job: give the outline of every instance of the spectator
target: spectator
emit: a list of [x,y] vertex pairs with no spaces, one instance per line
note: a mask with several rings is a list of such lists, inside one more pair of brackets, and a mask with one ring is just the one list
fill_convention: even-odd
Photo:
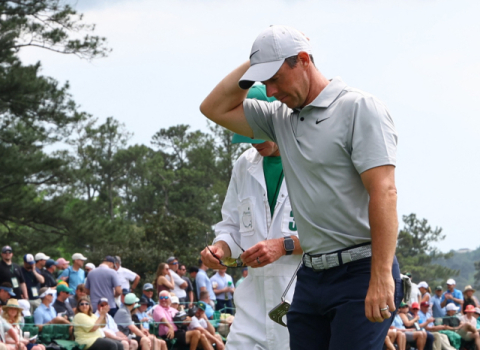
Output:
[[478,331],[480,328],[480,308],[476,307],[475,310],[474,314],[473,312],[473,317],[475,317],[477,321],[477,325],[476,327]]
[[402,302],[399,306],[398,311],[394,318],[392,325],[397,331],[404,332],[406,338],[406,342],[414,346],[419,350],[424,350],[426,342],[427,337],[425,332],[421,331],[417,331],[406,329],[406,325],[404,323],[405,319],[407,322],[409,321],[407,316],[408,310],[408,304]]
[[98,308],[99,314],[99,318],[94,314],[89,300],[85,297],[84,297],[79,300],[78,305],[73,322],[74,326],[75,341],[81,345],[85,345],[85,349],[96,350],[123,350],[123,346],[121,342],[115,341],[111,339],[104,338],[100,328],[102,325],[106,323],[108,310],[108,306]]
[[387,350],[396,350],[395,346],[392,344],[397,343],[398,349],[399,350],[405,350],[406,348],[406,340],[405,333],[397,330],[394,326],[391,326],[391,327],[388,331],[387,335],[385,339],[385,346]]
[[460,290],[456,289],[455,288],[456,283],[454,279],[450,279],[448,280],[447,281],[447,290],[443,295],[441,301],[441,306],[444,307],[450,303],[454,303],[455,305],[456,306],[461,308],[463,304],[464,300],[463,299],[463,294]]
[[475,289],[473,289],[471,285],[467,285],[464,289],[463,295],[464,297],[464,302],[462,308],[462,313],[466,314],[465,313],[465,310],[468,305],[472,305],[474,307],[479,307],[480,305],[478,300],[476,296],[472,295],[475,291]]
[[232,313],[233,306],[232,301],[234,290],[232,277],[226,273],[227,268],[222,266],[217,273],[213,275],[210,279],[216,298],[217,303],[215,308],[226,313]]
[[246,267],[242,269],[242,277],[239,279],[237,281],[235,285],[236,288],[240,287],[239,286],[244,280],[248,275],[248,267]]
[[[138,344],[136,340],[129,338],[119,331],[118,327],[111,315],[107,313],[105,316],[106,318],[106,322],[105,326],[102,330],[106,338],[118,341],[122,343],[124,350],[138,350]],[[97,307],[97,311],[95,313],[96,317],[100,317],[99,308],[108,307],[108,298],[101,298]]]
[[53,306],[58,316],[65,316],[68,320],[72,321],[75,315],[75,314],[71,306],[67,301],[69,297],[72,290],[65,285],[61,283],[56,289],[57,293],[57,297],[53,305]]
[[27,288],[28,298],[31,305],[31,312],[34,312],[36,308],[40,305],[41,301],[39,298],[39,291],[41,286],[44,282],[44,278],[39,269],[35,266],[35,262],[34,257],[30,254],[26,254],[24,257],[24,264],[21,269]]
[[208,269],[208,268],[203,262],[200,258],[199,260],[199,270],[197,274],[195,279],[196,283],[196,291],[198,296],[200,296],[200,292],[205,290],[209,292],[210,300],[211,298],[212,308],[215,304],[216,300],[216,296],[213,290],[211,282],[206,273]]
[[29,300],[21,299],[17,301],[19,305],[22,309],[22,317],[20,323],[21,323],[21,327],[22,329],[25,323],[24,317],[28,317],[31,316],[30,307],[30,303],[27,301]]
[[83,297],[86,297],[87,295],[86,289],[84,284],[79,284],[76,289],[75,294],[76,295],[71,295],[68,299],[68,301],[70,305],[74,311],[75,313],[76,309],[78,301]]
[[118,305],[120,308],[124,303],[124,299],[126,295],[130,293],[128,289],[122,289],[122,293],[120,297],[120,303]]
[[421,295],[421,302],[429,302],[430,304],[431,292],[431,291],[427,282],[423,281],[418,284],[418,285]]
[[190,345],[190,350],[195,350],[199,344],[201,345],[204,350],[211,350],[212,348],[210,344],[204,336],[202,336],[200,332],[196,330],[192,331],[186,331],[179,329],[173,321],[173,318],[178,311],[170,307],[170,296],[168,291],[162,291],[159,295],[159,306],[154,309],[153,316],[154,321],[160,323],[158,335],[166,339],[176,339],[176,344],[183,346]]
[[69,266],[69,264],[70,262],[63,258],[58,258],[56,262],[57,262],[57,268],[56,277],[59,278],[65,269],[66,270]]
[[419,327],[424,329],[428,332],[434,336],[433,349],[436,350],[455,350],[455,348],[450,345],[448,338],[445,334],[439,333],[437,332],[442,330],[446,330],[446,326],[442,325],[434,325],[434,321],[435,319],[430,311],[430,306],[428,302],[425,301],[420,304],[420,311],[418,311],[419,321],[418,319]]
[[154,300],[153,301],[154,288],[152,284],[150,283],[145,283],[142,289],[143,289],[143,294],[142,296],[146,298],[148,301],[148,310],[149,310],[156,304]]
[[119,256],[115,256],[115,261],[114,268],[118,275],[120,284],[122,289],[126,289],[130,292],[133,292],[136,288],[140,280],[140,276],[134,272],[128,269],[121,266],[121,259]]
[[42,274],[44,278],[44,283],[40,286],[43,287],[48,287],[48,288],[57,286],[57,282],[54,276],[55,275],[56,267],[56,261],[52,259],[48,259],[45,263],[45,269],[41,270]]
[[206,337],[210,344],[215,345],[215,349],[220,350],[224,350],[225,346],[222,339],[220,335],[215,333],[215,330],[212,324],[209,322],[205,313],[206,307],[206,303],[199,301],[196,310],[195,314],[192,318],[190,325],[188,327],[189,330],[196,330],[201,331],[202,335]]
[[53,300],[53,296],[56,292],[55,290],[44,287],[45,288],[40,289],[40,298],[42,303],[38,306],[34,313],[34,319],[35,325],[39,328],[40,332],[45,324],[70,324],[70,322],[63,317],[57,315],[56,311],[52,305]]
[[207,316],[208,319],[213,319],[214,314],[214,310],[211,304],[210,295],[208,291],[201,291],[200,294],[200,301],[201,301],[205,302],[207,306],[205,312]]
[[166,344],[163,340],[155,339],[155,343],[159,345],[155,349],[155,345],[152,344],[153,340],[141,331],[133,322],[131,312],[135,305],[139,300],[133,293],[130,293],[125,296],[124,305],[121,306],[118,311],[114,316],[114,320],[117,324],[120,331],[128,337],[130,335],[134,335],[142,350],[158,349],[167,350]]
[[144,327],[144,323],[142,322],[140,317],[139,315],[140,311],[140,307],[141,305],[137,303],[131,311],[132,319],[134,323],[139,325],[139,327],[138,327],[143,334],[149,338],[152,345],[151,345],[153,350],[153,348],[162,347],[164,343],[166,349],[166,342],[163,340],[157,339],[153,334],[152,336],[149,332],[149,325],[147,322],[147,327]]
[[431,298],[432,309],[432,313],[434,318],[441,318],[445,316],[446,312],[445,307],[441,307],[441,302],[442,298],[443,290],[442,286],[437,286],[435,289],[435,293]]
[[69,266],[60,274],[59,278],[67,282],[69,286],[72,290],[76,290],[77,286],[85,283],[85,272],[82,268],[86,259],[81,253],[76,253],[72,255],[73,266]]
[[94,313],[99,302],[102,297],[106,297],[109,301],[109,313],[113,318],[118,309],[114,299],[121,295],[122,290],[120,284],[117,273],[113,270],[114,262],[114,258],[111,256],[106,256],[103,262],[95,270],[91,271],[85,286],[88,295],[89,293]]
[[179,300],[177,296],[171,296],[170,299],[170,306],[178,311],[184,311],[183,306],[181,306]]
[[169,275],[165,276],[174,286],[173,292],[179,299],[181,303],[185,303],[187,301],[186,296],[186,292],[185,290],[188,286],[187,282],[182,279],[177,273],[179,265],[178,260],[174,257],[168,257],[167,262],[170,271]]
[[197,274],[199,270],[199,268],[195,266],[191,266],[188,271],[191,279],[192,279],[192,285],[194,293],[194,300],[195,302],[199,300],[199,295],[197,294],[196,277]]
[[137,316],[139,320],[139,322],[141,322],[144,329],[149,330],[149,323],[154,320],[147,314],[148,304],[148,299],[142,296],[140,299],[139,303],[139,307],[137,312]]
[[165,263],[160,263],[158,267],[156,272],[156,276],[154,281],[153,284],[158,294],[162,291],[173,291],[174,289],[174,284],[170,282],[171,280],[172,279],[167,279],[167,276],[170,276],[171,272],[169,269],[169,266]]
[[187,281],[187,288],[185,289],[186,295],[186,301],[189,305],[187,306],[192,307],[194,302],[194,296],[193,287],[191,282],[189,278],[185,276],[187,271],[186,269],[186,265],[180,263],[177,273],[186,283]]
[[16,299],[24,299],[28,298],[28,294],[26,286],[20,266],[12,262],[13,254],[13,249],[9,246],[4,246],[1,251],[1,255],[2,259],[0,263],[0,284],[6,282],[11,283]]
[[5,336],[5,343],[10,344],[16,344],[19,342],[26,346],[28,350],[45,350],[45,346],[38,344],[34,344],[30,342],[30,339],[24,339],[21,335],[21,330],[19,325],[22,314],[22,307],[19,306],[17,299],[9,299],[6,306],[5,304],[2,308],[3,310],[2,316],[4,320],[9,323],[14,331],[19,335],[16,337],[12,337],[9,332]]
[[96,268],[94,264],[92,263],[89,263],[85,264],[85,285],[88,277],[89,272],[90,272]]
[[14,297],[15,297],[15,293],[13,291],[12,286],[9,282],[5,282],[0,285],[0,306],[6,305],[8,300]]
[[473,341],[477,349],[480,349],[480,337],[476,327],[477,325],[477,320],[474,316],[475,311],[475,307],[472,305],[468,305],[465,309],[465,315],[461,316],[460,321],[461,319],[460,327],[457,332],[462,338],[467,341]]
[[35,255],[35,264],[37,268],[41,271],[43,270],[46,264],[46,261],[50,259],[50,257],[45,255],[45,254],[40,252]]
[[[18,349],[25,350],[26,348],[24,344],[20,342],[19,334],[5,318],[0,317],[0,350],[16,350]],[[5,344],[7,336],[14,340],[14,345],[9,345]]]

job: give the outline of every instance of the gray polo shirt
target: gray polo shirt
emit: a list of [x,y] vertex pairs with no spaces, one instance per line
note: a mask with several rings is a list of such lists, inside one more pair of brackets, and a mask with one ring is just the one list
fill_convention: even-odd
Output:
[[254,133],[254,138],[275,141],[279,146],[289,193],[299,234],[300,243],[305,253],[315,254],[331,252],[371,241],[371,236],[368,215],[369,196],[362,182],[360,174],[369,169],[380,166],[396,164],[397,135],[393,121],[385,106],[372,95],[347,86],[338,76],[333,79],[312,103],[302,109],[291,110],[279,101],[271,103],[250,99],[244,100],[244,109],[247,120]]

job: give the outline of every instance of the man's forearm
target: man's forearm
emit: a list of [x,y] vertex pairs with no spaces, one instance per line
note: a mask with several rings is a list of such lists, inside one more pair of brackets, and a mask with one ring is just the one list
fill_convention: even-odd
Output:
[[21,283],[20,287],[21,287],[22,292],[25,299],[28,299],[28,294],[27,290],[26,285],[25,283]]
[[398,229],[398,220],[396,206],[397,198],[396,191],[392,190],[385,190],[385,192],[371,196],[369,206],[369,218],[371,230],[372,244],[372,277],[381,277],[390,275],[396,248]]
[[216,123],[221,124],[219,117],[232,110],[241,104],[246,97],[248,90],[242,90],[238,85],[239,79],[243,76],[250,66],[250,61],[247,61],[241,65],[225,77],[212,91],[201,104],[200,109],[205,116]]

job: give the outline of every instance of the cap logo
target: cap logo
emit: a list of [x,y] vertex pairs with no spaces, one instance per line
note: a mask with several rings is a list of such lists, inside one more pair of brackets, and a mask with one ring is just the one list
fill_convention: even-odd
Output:
[[249,58],[251,59],[252,56],[256,54],[256,53],[260,51],[260,49],[257,50],[252,53],[251,54]]

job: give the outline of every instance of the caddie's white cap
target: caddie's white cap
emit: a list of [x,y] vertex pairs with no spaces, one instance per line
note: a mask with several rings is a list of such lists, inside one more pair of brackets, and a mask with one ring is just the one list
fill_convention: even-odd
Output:
[[456,283],[454,279],[448,279],[446,283],[448,285],[456,285]]
[[286,58],[294,56],[303,51],[312,54],[311,47],[308,40],[304,34],[293,28],[287,26],[277,25],[273,25],[268,28],[259,34],[252,47],[250,57],[250,67],[238,82],[241,89],[249,89],[255,82],[266,81],[276,74]]
[[418,283],[417,287],[420,288],[422,287],[426,289],[428,288],[428,283],[424,281],[423,281],[419,283]]
[[85,258],[81,253],[76,253],[72,255],[72,260],[83,260],[83,261],[87,260],[86,256]]
[[449,311],[456,311],[460,308],[458,307],[453,303],[450,303],[446,305],[446,310]]

